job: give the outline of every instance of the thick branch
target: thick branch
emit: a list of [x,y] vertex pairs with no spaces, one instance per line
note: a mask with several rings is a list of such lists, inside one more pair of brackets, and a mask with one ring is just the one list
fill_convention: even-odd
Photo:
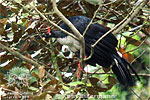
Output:
[[63,32],[77,40],[79,40],[77,37],[67,31],[63,29],[59,26],[53,22],[47,19],[36,7],[34,7],[35,11],[45,20],[47,21],[54,26]]
[[[59,11],[56,4],[56,0],[51,0],[51,1],[53,5],[54,12],[60,17],[61,20],[62,18],[63,22],[64,22],[69,26],[67,27],[71,27],[70,28],[73,32],[74,34],[79,40],[81,46],[80,51],[81,67],[83,69],[84,69],[84,65],[85,65],[84,61],[85,53],[85,43],[84,38],[80,33],[70,21]],[[82,78],[83,72],[80,73],[80,78]]]
[[[38,68],[41,66],[43,66],[39,64],[33,60],[29,58],[28,58],[20,53],[11,49],[8,47],[0,43],[0,47],[2,50],[6,50],[7,51],[13,55],[17,57],[30,64]],[[46,71],[47,75],[52,79],[55,79],[55,77],[50,74]]]
[[[127,25],[132,19],[140,10],[146,3],[146,0],[145,0],[142,2],[134,8],[133,9],[129,14],[128,17],[127,15],[125,19],[124,19],[113,28],[107,32],[101,37],[92,45],[91,44],[91,49],[95,49],[94,48],[97,44],[98,43],[106,36],[110,33],[112,32],[114,34],[118,33],[119,31],[125,27],[125,25]],[[84,60],[86,60],[90,59],[93,53],[93,50],[91,50],[91,53],[89,57],[87,57],[89,58]]]
[[43,66],[39,64],[33,60],[26,57],[18,52],[13,50],[6,46],[0,43],[0,47],[1,49],[6,50],[13,55],[25,61],[26,62],[28,62],[30,64],[36,66],[34,67],[38,67]]
[[80,33],[70,21],[59,11],[56,4],[56,0],[51,0],[52,2],[54,11],[59,17],[61,19],[68,25],[73,32],[75,36],[79,38],[79,40],[81,40],[83,36],[80,34]]
[[[50,20],[47,19],[44,14],[39,11],[35,6],[32,6],[35,10],[37,13],[38,14],[45,20],[60,30],[70,36],[77,40],[79,40],[77,37],[67,31],[63,29],[59,26]],[[12,1],[14,2],[21,6],[23,9],[32,15],[34,15],[36,14],[31,12],[27,9],[29,8],[27,8],[23,5],[19,3],[16,2],[16,1]],[[53,14],[54,14],[54,12],[50,13]],[[7,0],[10,1],[11,3],[11,0]]]
[[129,23],[130,23],[131,20],[138,14],[142,7],[146,4],[146,0],[143,0],[140,4],[135,7],[123,21],[123,22],[117,29],[112,32],[114,34],[116,34],[122,29]]
[[[106,36],[111,32],[114,34],[118,33],[118,31],[119,31],[124,28],[123,26],[127,25],[129,23],[129,21],[131,21],[131,20],[138,13],[142,6],[143,7],[146,4],[146,0],[144,0],[145,2],[143,2],[134,8],[127,17],[120,22],[120,23],[117,24],[114,28],[113,28],[106,33],[101,37],[92,46],[95,47],[99,41],[100,42]],[[137,12],[135,13],[135,12]],[[123,23],[125,23],[123,24]],[[115,30],[115,29],[117,29]],[[119,28],[118,28],[119,27]],[[117,31],[116,30],[117,30]]]

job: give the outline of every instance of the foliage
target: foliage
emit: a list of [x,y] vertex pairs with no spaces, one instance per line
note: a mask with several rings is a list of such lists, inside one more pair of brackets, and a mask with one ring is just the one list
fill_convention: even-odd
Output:
[[28,82],[30,77],[29,71],[27,69],[15,67],[13,68],[12,68],[6,76],[6,80],[8,81],[8,84],[7,82],[8,86],[13,86],[18,85],[16,86],[21,87],[23,85],[24,86],[28,86]]
[[[14,97],[17,99],[24,98],[32,100],[40,100],[44,99],[48,100],[55,99],[67,99],[72,98],[81,99],[82,97],[92,99],[90,100],[95,100],[99,98],[112,99],[120,99],[124,100],[129,99],[137,99],[138,97],[129,89],[123,87],[117,84],[118,83],[110,68],[106,69],[99,66],[94,67],[88,65],[85,69],[86,73],[83,74],[82,80],[79,80],[77,74],[79,70],[77,70],[79,57],[73,53],[65,46],[60,45],[55,39],[44,39],[43,36],[51,29],[57,29],[46,21],[34,10],[33,5],[48,18],[59,25],[61,20],[53,13],[53,7],[49,0],[37,0],[36,4],[33,0],[14,0],[14,3],[10,0],[3,0],[0,4],[0,43],[1,43],[15,51],[17,51],[28,58],[33,60],[42,66],[38,68],[25,61],[22,59],[18,59],[16,56],[5,50],[0,49],[0,93],[3,92],[4,93],[0,95],[4,100],[8,100],[8,97]],[[149,74],[149,55],[150,49],[148,48],[150,43],[149,41],[150,25],[150,15],[149,10],[150,6],[148,2],[127,26],[126,26],[115,36],[119,39],[118,49],[128,61],[132,63],[137,72],[143,74]],[[113,27],[124,19],[136,5],[138,5],[139,1],[133,0],[131,3],[127,0],[107,0],[103,1],[95,0],[60,0],[57,3],[58,9],[67,17],[75,15],[83,15],[92,18],[94,14],[94,12],[98,9],[95,19],[96,21],[100,23],[104,26],[109,29]],[[143,100],[146,100],[150,94],[150,92],[148,89],[150,83],[149,78],[150,76],[143,75],[141,78],[141,82],[135,82],[136,86],[132,88]],[[99,10],[99,5],[101,6]]]

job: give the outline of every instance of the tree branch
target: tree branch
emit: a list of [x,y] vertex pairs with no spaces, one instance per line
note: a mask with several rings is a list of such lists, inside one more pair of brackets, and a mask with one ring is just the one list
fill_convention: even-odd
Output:
[[124,19],[113,28],[107,32],[101,37],[92,45],[91,46],[91,52],[90,57],[89,55],[88,59],[84,59],[86,60],[90,59],[92,55],[94,50],[93,51],[92,49],[94,49],[95,46],[106,36],[110,33],[112,32],[114,34],[118,33],[118,32],[126,26],[132,19],[140,10],[146,3],[146,0],[144,0],[144,1],[140,3],[140,4],[133,8],[133,10],[129,13],[130,14],[126,16],[125,19]]
[[[139,33],[141,32],[137,32],[137,35],[141,38],[145,37],[147,35],[143,34]],[[147,46],[150,47],[150,41],[147,39],[148,40],[144,41]]]
[[145,53],[146,49],[144,50],[143,51],[143,52],[134,59],[131,63],[132,64],[133,63],[140,57]]
[[136,50],[140,48],[148,38],[149,37],[146,37],[139,46],[133,49],[122,53],[122,55]]
[[53,22],[47,19],[34,5],[33,7],[38,14],[45,20],[60,30],[70,36],[77,40],[79,40],[77,37],[67,31],[63,29],[59,26]]
[[[126,26],[129,22],[129,20],[130,22],[132,18],[138,13],[142,6],[143,7],[146,3],[146,0],[144,0],[145,2],[143,2],[138,5],[134,8],[133,9],[129,14],[128,17],[127,15],[125,19],[124,19],[113,28],[106,33],[95,42],[92,46],[93,47],[95,47],[97,44],[99,42],[106,36],[110,33],[112,32],[114,34],[118,33],[124,26],[125,28],[125,24]],[[136,12],[136,13],[135,14],[135,12]],[[131,16],[131,17],[130,18],[130,16]],[[124,24],[123,25],[123,23],[124,23]],[[119,27],[119,28],[118,29],[118,27]],[[115,31],[115,29],[116,29],[116,30]]]
[[6,50],[13,55],[25,61],[26,62],[31,63],[29,64],[36,66],[34,67],[38,67],[43,66],[39,64],[33,60],[26,57],[20,53],[11,49],[8,47],[0,43],[0,47],[1,49]]
[[[84,69],[85,63],[84,64],[85,50],[85,43],[84,38],[80,33],[70,21],[59,11],[56,4],[56,0],[51,0],[51,3],[52,1],[54,11],[59,17],[61,19],[69,26],[67,27],[71,27],[70,28],[73,32],[74,34],[78,39],[81,45],[80,52],[81,66],[82,69]],[[80,72],[80,80],[82,78],[83,72]]]
[[87,26],[84,32],[83,31],[83,35],[84,37],[86,33],[90,26],[93,22],[94,18],[95,20],[96,15],[100,8],[101,7],[103,6],[100,4],[99,5],[99,6],[97,10],[95,11],[93,16],[90,22]]
[[59,17],[61,19],[68,25],[73,32],[76,37],[79,38],[79,41],[82,40],[82,36],[83,37],[80,33],[70,21],[59,11],[56,4],[56,0],[51,0],[53,5],[54,13],[56,13]]
[[[7,51],[13,55],[17,57],[30,64],[38,68],[41,66],[43,66],[39,64],[35,61],[29,58],[28,58],[20,53],[11,49],[10,48],[6,46],[1,43],[0,42],[0,47],[2,50],[6,50]],[[46,71],[47,75],[52,79],[55,79],[55,77],[51,75],[51,74]]]
[[[51,24],[63,32],[70,36],[79,41],[79,39],[75,36],[67,31],[63,29],[59,26],[50,20],[46,18],[44,14],[39,11],[35,6],[33,6],[29,5],[34,8],[37,13],[38,14],[45,20],[49,23]],[[17,1],[13,1],[9,0],[8,1],[17,3],[19,6],[20,6],[26,11],[32,15],[35,15],[35,13],[30,12],[28,9],[28,8],[21,4],[16,2]],[[54,14],[54,12],[49,13],[52,14]]]
[[134,18],[139,12],[146,3],[148,1],[144,0],[141,2],[141,3],[134,7],[132,11],[130,12],[128,16],[126,16],[124,20],[123,19],[122,24],[120,24],[118,28],[111,33],[116,34],[121,30]]
[[[95,73],[87,73],[90,74],[115,74],[111,72],[108,73],[102,72],[99,72]],[[149,77],[150,77],[150,74],[138,74],[138,76]],[[133,76],[135,76],[135,74],[130,74]]]

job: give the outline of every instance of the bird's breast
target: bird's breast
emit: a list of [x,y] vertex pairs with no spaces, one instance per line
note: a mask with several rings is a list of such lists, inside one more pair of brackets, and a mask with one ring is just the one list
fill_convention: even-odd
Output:
[[80,50],[81,46],[79,42],[70,36],[67,36],[63,38],[57,38],[57,40],[60,44],[65,45],[67,45],[72,52],[78,52]]

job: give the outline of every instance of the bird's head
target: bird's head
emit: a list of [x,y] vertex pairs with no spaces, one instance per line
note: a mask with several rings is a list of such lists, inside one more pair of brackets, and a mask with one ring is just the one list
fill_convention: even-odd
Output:
[[48,32],[43,36],[46,38],[53,38],[54,37],[55,39],[56,35],[55,37],[55,32],[51,31],[49,32]]
[[63,38],[67,36],[64,32],[57,30],[51,30],[50,32],[46,33],[45,38]]

